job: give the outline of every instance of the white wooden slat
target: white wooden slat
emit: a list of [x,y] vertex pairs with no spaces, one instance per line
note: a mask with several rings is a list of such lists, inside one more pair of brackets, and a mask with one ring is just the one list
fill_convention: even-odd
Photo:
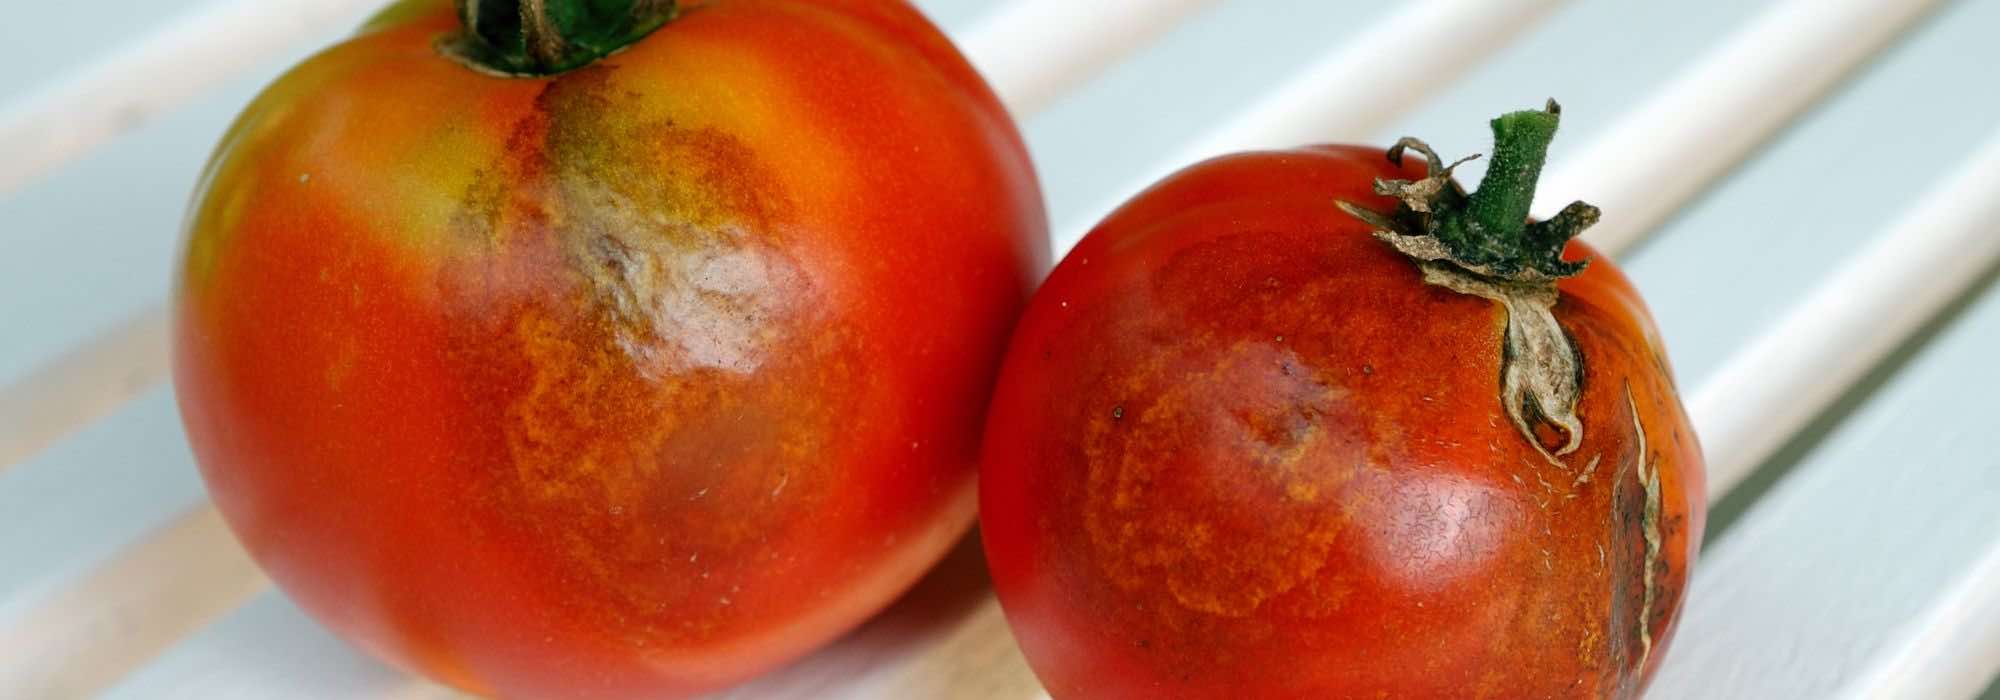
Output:
[[[1984,29],[2000,21],[2000,1],[1953,0],[1916,25],[1907,38],[1893,43],[1867,66],[1731,169],[1720,183],[1689,202],[1644,243],[1618,259],[1642,292],[1667,342],[1669,357],[1690,401],[1696,388],[1810,295],[1826,275],[1899,223],[1896,217],[1944,183],[1939,179],[1984,141],[2000,116],[2000,91],[1952,91],[1948,86],[1979,81],[1984,66],[2000,64],[2000,44],[1983,41]],[[1571,125],[1584,132],[1588,116],[1604,109],[1601,101],[1593,111],[1577,110]],[[1577,134],[1585,146],[1596,134]]]
[[[1229,152],[1262,147],[1289,147],[1308,142],[1362,138],[1407,112],[1431,94],[1436,86],[1466,72],[1564,3],[1560,0],[1434,0],[1411,4],[1368,31],[1359,34],[1300,71],[1298,78],[1245,109],[1240,116],[1210,132],[1147,175],[1147,182],[1190,163]],[[1383,56],[1397,56],[1397,61],[1383,61]]]
[[1006,6],[1015,0],[908,0],[920,10],[936,25],[954,33],[991,15],[997,8]]
[[1604,217],[1584,238],[1611,256],[1621,254],[1755,149],[1854,68],[1908,29],[1937,0],[1791,0],[1771,7],[1642,104],[1619,119],[1614,129],[1597,137],[1574,158],[1564,160],[1550,170],[1541,188],[1538,209],[1545,217],[1572,200],[1599,203]]
[[1427,0],[1406,4],[1378,24],[1333,48],[1291,80],[1224,124],[1152,166],[1112,193],[1112,198],[1084,212],[1082,220],[1057,223],[1055,249],[1059,254],[1075,244],[1104,214],[1163,175],[1200,160],[1238,150],[1263,147],[1289,147],[1304,143],[1363,139],[1409,111],[1441,85],[1471,69],[1566,0]]
[[157,383],[167,373],[166,316],[164,307],[155,307],[119,325],[17,383],[0,386],[0,472],[27,459],[79,427],[90,423],[127,403]]
[[[266,586],[261,574],[240,548],[214,546],[229,535],[216,511],[202,506],[135,545],[129,555],[76,583],[0,633],[0,686],[16,697],[59,698],[92,696],[218,615],[239,606]],[[160,571],[175,571],[175,576],[158,576]]]
[[254,65],[271,55],[324,31],[328,23],[342,21],[381,2],[377,0],[215,0],[127,48],[69,75],[52,78],[41,91],[17,98],[0,110],[0,154],[0,193],[6,192]]
[[[0,387],[25,383],[35,373],[58,365],[89,342],[117,333],[119,326],[142,316],[168,289],[179,223],[183,220],[188,196],[214,143],[230,120],[282,66],[309,56],[304,45],[284,50],[281,61],[258,65],[213,93],[159,117],[114,141],[114,147],[97,149],[12,193],[0,194],[0,265]],[[342,22],[319,36],[319,44],[337,39],[352,23]]]
[[[1407,5],[1376,0],[1320,0],[1304,3],[1281,0],[1229,0],[1212,4],[1152,43],[1022,123],[1025,139],[1038,171],[1051,223],[1076,222],[1137,174],[1298,77],[1298,70],[1322,58],[1329,49],[1383,26],[1383,21]],[[1457,82],[1436,86],[1438,96],[1450,94]],[[1519,50],[1520,42],[1498,50],[1495,57]]]
[[[1451,158],[1489,152],[1491,137],[1489,118],[1508,111],[1538,107],[1547,98],[1556,98],[1566,110],[1560,131],[1549,149],[1551,165],[1579,156],[1601,134],[1614,128],[1619,120],[1699,62],[1724,39],[1734,35],[1779,0],[1753,0],[1746,2],[1638,3],[1609,0],[1573,0],[1518,42],[1472,71],[1407,117],[1371,135],[1367,143],[1389,143],[1403,136],[1418,136]],[[1486,159],[1474,159],[1458,169],[1463,182],[1472,183],[1484,174]]]
[[440,685],[412,683],[406,674],[358,651],[309,618],[278,591],[268,590],[195,634],[98,696],[101,700],[463,700],[467,697]]
[[[324,31],[325,25],[382,3],[378,0],[217,0],[125,50],[70,75],[51,80],[44,90],[19,98],[0,110],[0,151],[11,155],[0,162],[0,194],[13,189],[30,179],[179,104],[281,50]],[[1126,53],[1138,48],[1207,0],[1116,0],[1083,4],[1058,0],[1016,0],[962,40],[981,69],[993,77],[1004,101],[1019,111],[1033,111]],[[1033,44],[1038,51],[1019,51],[1017,47]]]
[[[1985,605],[1977,594],[1959,608],[1952,590],[2000,538],[2000,432],[1993,431],[1991,400],[2000,387],[2000,368],[1992,364],[1993,347],[2000,347],[2000,294],[1977,299],[1916,351],[1877,389],[1709,545],[1696,568],[1676,640],[1652,692],[1656,699],[1834,698],[1884,665],[1900,666],[1905,658],[1921,667],[1971,670],[1994,661],[1977,646],[1928,645],[1925,638],[1953,636],[1953,627],[1924,629],[1930,619],[1950,624],[1979,624]],[[1925,682],[1963,679],[1879,677],[1883,697],[1950,700],[1920,692]]]
[[[157,387],[147,395],[53,446],[33,460],[0,473],[0,638],[20,620],[31,619],[35,610],[109,562],[136,551],[130,547],[206,500],[185,440],[172,395],[165,387]],[[153,579],[127,581],[126,586],[168,588],[164,575]]]
[[1710,498],[1725,494],[1888,354],[2000,260],[2000,132],[1961,169],[1939,180],[1941,186],[1911,209],[1896,228],[1853,257],[1789,315],[1735,356],[1694,394],[1689,406],[1708,456]]
[[976,539],[968,538],[908,595],[860,630],[806,661],[720,694],[713,700],[873,700],[879,698],[977,698],[984,700],[1046,698],[1016,646],[999,605],[995,605],[985,571],[983,551]]
[[1950,699],[1975,697],[2000,673],[2000,540],[1995,540],[1979,563],[1962,576],[1925,614],[1910,623],[1885,648],[1892,650],[1842,690],[1841,697],[1850,700],[1872,700],[1898,698]]
[[1144,46],[1214,0],[1094,0],[1088,3],[1071,0],[1018,0],[1000,8],[963,37],[962,48],[989,81],[1003,88],[1002,98],[1014,115],[1032,115],[1128,54]]
[[[1805,461],[1776,477],[1778,488],[1731,498],[1711,532],[1684,621],[1654,697],[1721,698],[1830,697],[1857,673],[1900,649],[1889,634],[1936,601],[1947,583],[1991,538],[2000,481],[1978,476],[2000,447],[1959,415],[1988,413],[1982,393],[2000,389],[2000,380],[1958,342],[1960,349],[1897,365],[1891,387],[1913,374],[1932,375],[1925,392],[1869,389],[1868,404],[1839,418],[1833,439],[1815,440]],[[1843,352],[1872,353],[1836,342],[1798,343],[1799,354],[1768,366],[1788,376],[1767,384],[1763,373],[1726,369],[1762,338],[1781,335],[1804,301],[1830,294],[1829,272],[1873,257],[1881,237],[1920,227],[1907,219],[1950,199],[1957,206],[1982,206],[1968,189],[1940,196],[1961,183],[1968,150],[1976,152],[2000,108],[1992,92],[1957,92],[1949,86],[1980,80],[1999,52],[1981,39],[2000,12],[2000,2],[1952,2],[1768,148],[1760,148],[1728,183],[1673,220],[1662,239],[1639,250],[1627,267],[1658,311],[1677,365],[1694,369],[1689,397],[1698,427],[1716,422],[1704,406],[1737,401],[1742,414],[1761,398],[1776,401],[1766,437],[1789,439],[1785,413],[1818,414],[1823,391],[1843,392],[1849,379],[1809,373]],[[1702,426],[1718,494],[1762,459]],[[1936,311],[1919,304],[1880,307],[1919,325]],[[1967,333],[1957,318],[1946,335],[1997,337],[1990,312],[1981,331]],[[1941,390],[1935,377],[1943,374],[1967,390]],[[1750,515],[1729,517],[1753,495]],[[1950,697],[1914,692],[1887,697]]]

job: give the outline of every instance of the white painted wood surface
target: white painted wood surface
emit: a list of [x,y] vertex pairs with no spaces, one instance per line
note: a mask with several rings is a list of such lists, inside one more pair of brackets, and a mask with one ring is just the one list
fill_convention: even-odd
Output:
[[68,434],[107,415],[154,387],[167,373],[166,335],[168,322],[164,306],[153,306],[26,374],[18,380],[0,386],[0,471],[26,460]]
[[1996,540],[1982,559],[1952,585],[1923,615],[1906,623],[1896,636],[1890,638],[1865,672],[1844,686],[1841,697],[1851,700],[1898,697],[1941,698],[1972,696],[2000,673],[2000,540]]
[[[0,109],[0,154],[0,192],[10,191],[44,171],[81,154],[292,46],[324,33],[327,24],[349,20],[355,14],[380,5],[376,0],[215,0],[88,66],[47,80],[39,90],[15,97]],[[31,31],[24,18],[10,18],[15,31]]]
[[[1953,590],[2000,535],[1994,504],[2000,502],[2000,452],[1996,452],[1991,414],[1913,410],[1921,406],[1978,406],[2000,385],[2000,370],[1991,363],[2000,336],[2000,295],[1988,295],[1918,353],[1888,384],[1809,454],[1705,553],[1689,594],[1690,608],[1654,691],[1661,698],[1730,698],[1831,698],[1857,685],[1882,698],[1961,698],[1982,686],[1993,669],[1990,643],[1931,650],[1895,644],[1956,637],[1951,624],[1993,625],[1990,575],[1973,583],[1985,593],[1968,597]],[[1919,668],[1968,669],[1974,677],[1879,672],[1873,668],[1908,654]],[[1952,653],[1953,664],[1937,664],[1926,657],[1939,651]],[[1941,624],[1918,633],[1911,624]]]
[[1015,115],[1032,115],[1136,49],[1147,44],[1214,0],[1095,0],[1089,3],[1072,0],[1021,0],[998,7],[961,38],[961,48],[993,85],[1002,86],[1003,100]]
[[[1843,0],[1642,6],[1617,0],[1437,0],[1394,9],[1358,0],[1160,0],[1092,4],[947,0],[921,3],[954,29],[1031,36],[1033,7],[1076,16],[1074,38],[1117,29],[1105,43],[1013,62],[1016,78],[989,58],[1018,40],[966,38],[1014,107],[1043,107],[1024,122],[1059,224],[1059,246],[1140,180],[1208,148],[1422,134],[1449,154],[1485,149],[1484,117],[1558,96],[1568,109],[1545,206],[1580,190],[1636,215],[1607,234],[1619,248],[1664,219],[1654,238],[1622,258],[1655,309],[1725,484],[1808,421],[1818,420],[1778,465],[1791,471],[1715,532],[1656,697],[1970,697],[1994,674],[2000,631],[2000,435],[1987,397],[2000,391],[2000,295],[1991,289],[1994,206],[1990,171],[1953,171],[2000,120],[2000,94],[1972,89],[2000,59],[1987,31],[2000,23],[2000,0]],[[193,614],[154,620],[157,605],[100,618],[166,638],[64,660],[109,663],[114,676],[80,686],[116,697],[443,697],[449,692],[381,667],[329,637],[273,592],[233,586],[259,577],[217,558],[222,583],[179,596],[146,578],[164,570],[177,585],[203,581],[145,561],[201,541],[191,552],[231,554],[206,515],[167,392],[93,366],[72,348],[125,358],[103,366],[145,371],[148,354],[112,331],[157,300],[180,203],[207,144],[254,86],[311,46],[297,46],[244,77],[0,198],[0,240],[22,254],[0,264],[0,517],[0,697],[24,658],[77,647],[89,630],[53,622],[134,593],[196,602]],[[979,580],[976,549],[966,549],[888,614],[824,653],[726,697],[1031,697],[1037,694]],[[1900,339],[1967,288],[1980,296],[1913,348]],[[1861,389],[1850,415],[1819,412],[1888,352],[1901,354]],[[1701,108],[1749,109],[1735,125]],[[1862,312],[1895,317],[1871,335]],[[1752,419],[1782,426],[1768,433],[1740,429]]]
[[1741,349],[1693,394],[1688,406],[1709,459],[1709,491],[1712,500],[1730,492],[1761,463],[1952,301],[1961,297],[2000,261],[2000,130],[1961,166],[1945,172],[1929,195],[1911,205],[1896,225],[1827,276],[1801,304]]
[[[1286,82],[1243,108],[1241,112],[1133,176],[1128,185],[1111,192],[1108,199],[1071,222],[1058,219],[1053,249],[1066,252],[1105,213],[1167,173],[1206,158],[1244,149],[1284,147],[1316,142],[1359,140],[1394,121],[1434,92],[1439,85],[1461,76],[1566,0],[1431,0],[1400,5],[1394,13],[1336,44]],[[1412,52],[1407,47],[1426,47]]]
[[1544,179],[1538,215],[1551,216],[1570,200],[1615,201],[1618,207],[1606,207],[1603,219],[1586,234],[1586,240],[1612,256],[1626,251],[1800,112],[1849,71],[1899,35],[1937,1],[1933,0],[1788,0],[1766,10],[1635,109],[1619,117],[1615,128],[1593,139],[1575,157],[1561,162]]

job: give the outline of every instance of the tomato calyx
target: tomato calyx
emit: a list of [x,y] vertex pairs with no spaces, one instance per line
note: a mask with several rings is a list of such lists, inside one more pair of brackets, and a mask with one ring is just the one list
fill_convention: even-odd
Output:
[[1398,209],[1386,215],[1342,201],[1340,207],[1376,227],[1378,237],[1415,259],[1447,262],[1475,274],[1497,280],[1534,284],[1550,282],[1580,273],[1588,261],[1567,261],[1561,257],[1568,241],[1599,220],[1599,209],[1582,202],[1573,202],[1547,221],[1530,222],[1528,215],[1547,152],[1559,122],[1560,106],[1551,99],[1545,109],[1508,113],[1491,121],[1495,142],[1494,158],[1478,189],[1469,194],[1452,178],[1455,167],[1480,156],[1475,155],[1447,164],[1424,141],[1410,136],[1400,140],[1384,154],[1398,166],[1407,150],[1415,150],[1428,160],[1428,174],[1421,181],[1376,180],[1375,192],[1399,199]]
[[455,0],[463,30],[440,38],[436,48],[446,56],[480,72],[507,77],[544,77],[580,68],[637,42],[678,16],[681,8],[677,0]]
[[[1340,208],[1376,228],[1374,235],[1417,264],[1426,283],[1494,301],[1506,310],[1500,401],[1520,434],[1553,463],[1580,447],[1583,431],[1575,410],[1582,388],[1583,359],[1554,315],[1558,280],[1581,273],[1589,261],[1561,258],[1569,240],[1599,220],[1599,209],[1579,200],[1546,221],[1530,222],[1528,214],[1549,146],[1559,122],[1560,106],[1551,99],[1544,110],[1515,111],[1492,120],[1496,153],[1477,190],[1469,194],[1452,178],[1453,169],[1477,155],[1447,164],[1426,142],[1405,136],[1384,153],[1397,166],[1407,150],[1415,150],[1427,159],[1427,176],[1417,181],[1377,179],[1374,190],[1399,201],[1396,211],[1384,214],[1341,200]],[[1561,444],[1547,444],[1535,426],[1546,423],[1561,432]]]

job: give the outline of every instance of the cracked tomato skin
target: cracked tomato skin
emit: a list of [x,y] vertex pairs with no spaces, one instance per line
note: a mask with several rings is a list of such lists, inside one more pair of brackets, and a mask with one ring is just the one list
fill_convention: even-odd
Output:
[[448,2],[405,2],[281,79],[252,104],[223,141],[196,194],[174,304],[174,372],[186,429],[216,504],[251,554],[296,602],[339,634],[389,661],[482,694],[510,697],[674,697],[730,684],[796,657],[852,627],[911,585],[972,524],[981,420],[1011,325],[1047,260],[1044,211],[1022,143],[999,102],[942,34],[901,1],[718,0],[701,4],[625,51],[551,79],[484,76],[439,55],[432,43],[458,25]]
[[1633,698],[1643,689],[1671,636],[1705,517],[1699,448],[1675,392],[1652,322],[1628,280],[1607,260],[1575,242],[1569,256],[1594,258],[1585,272],[1562,282],[1554,313],[1583,359],[1581,448],[1551,462],[1511,422],[1498,400],[1506,313],[1494,302],[1425,284],[1415,266],[1334,205],[1338,199],[1385,211],[1394,203],[1370,191],[1375,178],[1418,179],[1423,165],[1393,166],[1379,148],[1317,147],[1220,157],[1179,172],[1114,212],[1071,252],[1037,293],[1015,334],[989,416],[981,482],[981,528],[998,596],[1030,664],[1055,698]]

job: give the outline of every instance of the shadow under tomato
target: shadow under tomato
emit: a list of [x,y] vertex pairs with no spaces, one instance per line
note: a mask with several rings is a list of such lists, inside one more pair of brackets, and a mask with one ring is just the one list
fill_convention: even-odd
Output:
[[[910,685],[957,685],[949,678],[956,674],[940,656],[955,656],[965,650],[962,641],[973,641],[984,650],[986,640],[999,639],[1011,650],[1012,642],[998,616],[978,531],[974,530],[959,542],[936,567],[892,605],[854,631],[808,657],[737,688],[717,694],[714,698],[817,698],[840,697],[839,688],[852,688],[862,697],[872,697],[889,688],[908,690]],[[997,624],[1000,630],[973,629]]]

